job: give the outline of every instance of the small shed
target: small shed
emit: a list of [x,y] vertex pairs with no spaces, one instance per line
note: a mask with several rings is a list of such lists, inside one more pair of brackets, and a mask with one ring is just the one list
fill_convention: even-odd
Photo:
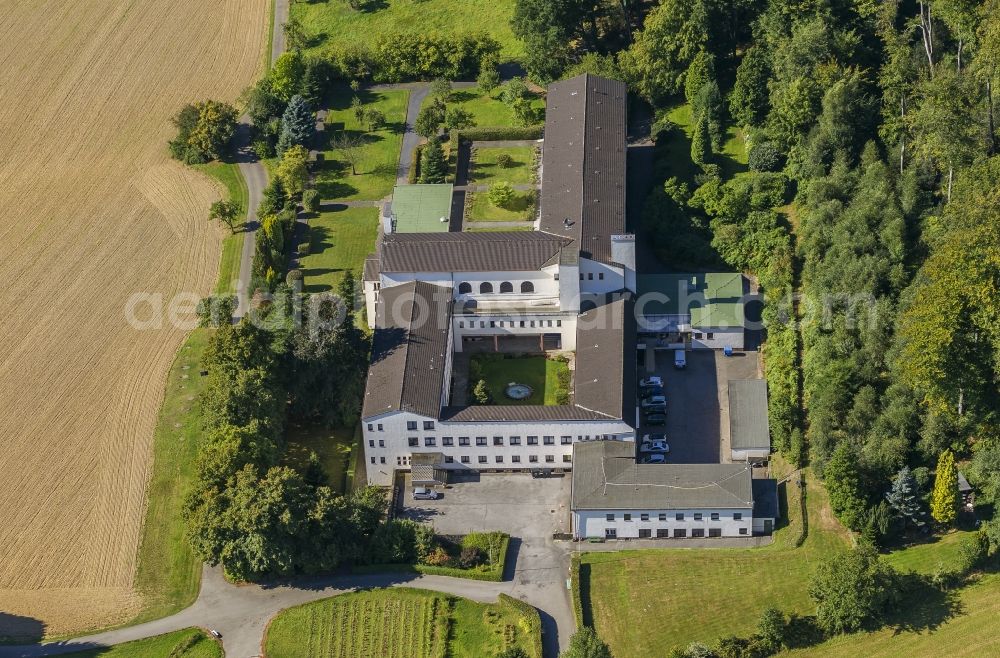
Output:
[[753,510],[753,533],[758,534],[772,534],[776,520],[780,517],[776,479],[760,479],[754,478],[752,482]]
[[733,461],[763,461],[769,459],[770,447],[767,390],[765,380],[733,380],[729,382],[729,412],[731,457]]
[[962,472],[958,470],[958,487],[961,504],[964,510],[972,512],[975,500],[974,490],[973,489]]

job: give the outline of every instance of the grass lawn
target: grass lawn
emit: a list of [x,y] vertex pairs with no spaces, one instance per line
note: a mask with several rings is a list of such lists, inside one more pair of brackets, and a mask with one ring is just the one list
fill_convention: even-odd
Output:
[[105,648],[63,654],[80,658],[100,657],[105,658],[222,658],[224,653],[220,644],[200,629],[191,628]]
[[143,610],[132,623],[163,617],[194,603],[200,583],[201,566],[186,541],[182,512],[183,498],[195,475],[195,460],[202,435],[202,422],[198,399],[205,387],[207,379],[199,375],[201,361],[213,329],[194,329],[180,349],[170,370],[154,438],[154,459],[148,490],[148,501],[136,576],[136,587],[143,596]]
[[[512,184],[528,184],[532,182],[532,167],[534,155],[534,147],[478,147],[473,154],[470,171],[470,182],[478,184],[490,184],[500,181],[506,181]],[[497,165],[497,160],[500,155],[506,155],[512,158],[512,166],[508,168],[502,168]]]
[[[682,181],[694,186],[694,177],[702,171],[691,159],[691,138],[695,127],[690,105],[685,104],[676,107],[668,112],[668,118],[679,127],[668,135],[665,146],[668,152],[667,157],[672,164],[670,175],[676,176]],[[734,126],[727,126],[722,154],[716,154],[716,161],[720,165],[724,179],[728,179],[737,174],[747,171],[746,153],[742,130]]]
[[885,556],[886,561],[900,571],[912,571],[923,574],[933,574],[940,566],[953,571],[959,570],[960,558],[960,548],[963,540],[974,533],[967,531],[954,531],[941,536],[932,536],[927,543],[916,544],[892,552]]
[[[211,162],[203,165],[194,165],[194,168],[214,178],[222,185],[230,200],[236,201],[242,209],[245,217],[248,205],[248,192],[245,180],[240,172],[237,163]],[[234,235],[227,235],[223,242],[223,250],[217,283],[213,292],[218,294],[235,292],[235,283],[238,277],[241,251],[244,238],[242,233],[238,232]]]
[[[351,167],[338,152],[325,148],[323,162],[316,165],[316,186],[324,202],[339,199],[352,200],[377,200],[390,195],[396,179],[396,171],[404,132],[408,91],[359,92],[362,102],[367,106],[381,110],[388,121],[385,127],[370,133],[356,119],[350,105],[353,93],[346,87],[338,87],[330,94],[326,127],[327,135],[331,138],[340,131],[345,130],[362,138],[366,142],[360,149],[356,168],[359,174],[352,174]],[[341,3],[333,2],[317,6],[343,7]]]
[[[556,405],[560,371],[568,374],[568,365],[561,361],[538,355],[504,358],[500,355],[492,354],[479,354],[471,357],[470,370],[470,395],[478,377],[484,379],[495,405]],[[513,400],[505,395],[505,388],[512,382],[528,385],[532,390],[531,396],[523,400]],[[471,374],[478,371],[478,375]]]
[[506,647],[520,647],[533,657],[533,639],[526,630],[529,626],[524,615],[514,608],[497,604],[483,604],[417,589],[396,588],[364,591],[333,597],[285,610],[273,619],[267,631],[264,650],[268,658],[291,658],[321,656],[332,658],[429,658],[445,655],[456,658],[477,658],[494,655]]
[[309,221],[310,254],[299,259],[305,278],[305,291],[310,293],[329,291],[334,291],[347,270],[352,270],[360,287],[365,256],[374,250],[377,232],[378,210],[374,208],[362,208],[340,207],[340,209],[321,213]]
[[496,0],[489,2],[477,0],[395,0],[374,2],[372,9],[361,11],[351,9],[347,2],[337,1],[306,3],[296,2],[291,4],[291,16],[299,19],[313,40],[309,51],[319,51],[351,45],[370,46],[377,35],[403,33],[432,33],[447,35],[486,31],[502,45],[501,58],[507,60],[523,57],[523,46],[513,35],[510,26],[515,0]]
[[[449,107],[456,106],[461,107],[471,114],[475,127],[510,127],[516,125],[513,111],[505,104],[498,99],[499,88],[490,93],[483,92],[477,87],[463,89],[457,89],[453,91],[447,103]],[[543,111],[545,107],[545,101],[541,96],[537,96],[531,100],[531,106]],[[426,106],[432,102],[430,95],[422,103]],[[544,119],[544,113],[540,112],[540,119],[537,123],[542,123]]]
[[486,191],[469,193],[469,200],[466,205],[466,221],[533,221],[535,192],[515,192],[514,201],[510,208],[499,208],[490,202]]
[[328,483],[335,491],[342,493],[350,491],[350,477],[353,473],[352,449],[355,439],[355,427],[339,427],[330,429],[319,426],[289,426],[285,436],[286,444],[284,460],[289,464],[297,467],[305,464],[311,451],[316,453],[328,477]]

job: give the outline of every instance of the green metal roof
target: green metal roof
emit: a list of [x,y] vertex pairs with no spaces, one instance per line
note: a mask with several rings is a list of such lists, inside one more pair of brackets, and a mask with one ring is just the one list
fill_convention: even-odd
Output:
[[[391,208],[395,221],[395,233],[423,233],[448,232],[450,223],[453,186],[449,184],[414,184],[394,186]],[[448,221],[440,221],[443,217]]]
[[[690,314],[692,326],[705,327],[738,327],[744,325],[744,315],[742,302],[744,279],[740,273],[672,273],[638,275],[637,286],[643,313],[647,316],[666,315],[683,315]],[[644,300],[643,296],[657,293],[667,299]]]

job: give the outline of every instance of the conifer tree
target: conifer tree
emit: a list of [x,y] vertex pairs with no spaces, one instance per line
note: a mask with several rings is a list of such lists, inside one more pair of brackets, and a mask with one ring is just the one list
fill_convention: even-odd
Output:
[[893,481],[891,490],[885,496],[886,500],[897,517],[902,519],[904,523],[911,523],[918,527],[925,525],[925,514],[921,506],[917,482],[909,467],[905,467],[898,472]]
[[290,101],[282,117],[282,126],[277,150],[282,153],[289,148],[296,145],[305,145],[311,137],[315,128],[315,120],[311,109],[307,101],[301,96],[295,94]]
[[957,470],[954,460],[954,455],[950,450],[946,450],[939,456],[934,486],[931,498],[931,515],[939,523],[943,525],[949,525],[954,522],[957,515],[958,503],[958,489]]
[[447,163],[440,142],[436,139],[431,139],[423,150],[421,164],[421,183],[444,183],[447,172]]
[[708,117],[703,113],[698,119],[692,140],[691,151],[691,157],[694,162],[702,167],[711,162],[712,156],[712,146],[710,129]]

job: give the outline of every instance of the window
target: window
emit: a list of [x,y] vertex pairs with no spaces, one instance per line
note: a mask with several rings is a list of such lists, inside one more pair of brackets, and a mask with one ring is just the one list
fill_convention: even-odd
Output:
[[604,275],[603,273],[599,273],[598,276],[599,280],[603,280],[604,279]]
[[714,337],[714,333],[710,332],[709,331],[706,335],[706,337],[708,340],[712,340]]
[[518,436],[513,436],[509,437],[509,443],[511,446],[520,445],[521,443],[521,438]]
[[417,429],[417,425],[416,421],[407,421],[407,430],[415,430]]
[[486,326],[486,325],[485,321],[480,321],[480,328],[485,328]]
[[520,328],[525,328],[526,324],[527,323],[523,320],[520,320],[519,323]]
[[580,272],[580,280],[584,280],[584,273],[582,272]]
[[740,535],[744,535],[748,534],[747,528],[746,527],[743,527],[739,528],[739,533]]
[[454,458],[451,456],[445,456],[445,463],[447,463],[449,464],[454,462]]
[[424,442],[425,447],[431,447],[436,446],[436,438],[434,437],[425,437]]
[[742,520],[742,513],[738,512],[737,512],[733,514],[733,519],[736,520]]
[[685,517],[684,513],[676,513],[675,516],[675,520],[679,521],[683,521]]
[[605,539],[614,539],[617,537],[617,533],[616,528],[605,528]]
[[368,423],[367,426],[368,431],[373,431],[373,425],[372,423]]
[[370,458],[371,464],[375,464],[376,462],[376,458],[373,456]]
[[537,463],[538,461],[538,456],[536,455],[529,455],[529,462],[532,463]]
[[709,528],[709,537],[721,537],[721,528]]
[[686,529],[674,529],[674,535],[672,535],[676,538],[682,538],[686,537]]
[[531,328],[535,328],[536,324],[536,322],[535,320],[531,320],[530,322],[530,326]]
[[719,518],[719,513],[711,513],[710,517],[712,521],[718,521],[720,517]]
[[496,446],[503,446],[504,444],[504,440],[502,436],[494,436],[493,439],[493,445]]
[[511,282],[505,281],[500,283],[499,292],[502,293],[513,293],[513,286]]
[[699,332],[694,332],[693,337],[696,339],[700,339],[702,338],[702,334]]
[[588,273],[587,276],[587,280],[593,280],[593,273]]
[[703,514],[701,513],[694,513],[694,520],[697,521],[701,521],[703,518]]
[[561,436],[560,441],[561,445],[568,445],[572,443],[572,436]]
[[544,435],[543,440],[544,445],[554,445],[554,436],[545,436]]
[[570,463],[573,457],[569,454],[564,454],[561,460],[565,463]]
[[537,445],[538,443],[538,437],[536,436],[528,436],[527,439],[527,445]]
[[692,531],[691,536],[694,538],[700,538],[704,537],[704,529],[700,528],[693,528]]
[[462,446],[468,446],[470,445],[470,441],[469,437],[459,437],[459,445]]
[[615,520],[615,516],[612,512],[611,514],[606,514],[606,521],[613,521]]
[[493,287],[491,283],[487,282],[480,283],[479,289],[481,294],[493,293]]
[[557,281],[559,280],[559,274],[558,272],[554,274],[554,280]]
[[487,437],[476,437],[476,445],[482,447],[487,445]]
[[669,529],[661,528],[657,530],[656,537],[659,538],[668,538],[669,536]]
[[485,456],[479,456],[478,458],[478,462],[482,464],[488,463],[487,462],[487,457]]
[[460,282],[458,289],[459,294],[470,294],[472,291],[471,283],[470,285],[468,282]]
[[408,439],[408,443],[410,447],[415,447],[419,445],[419,442],[417,437],[409,437]]
[[460,328],[464,328],[464,323],[463,321],[459,321],[458,323],[458,327]]
[[632,516],[630,513],[626,513],[623,515],[625,521],[630,521],[632,520]]
[[666,513],[659,513],[658,518],[659,521],[665,521],[667,520],[667,516]]
[[651,538],[651,529],[639,529],[639,537],[640,539],[645,538]]
[[382,425],[381,423],[377,425],[377,430],[381,432],[382,430],[383,432],[383,423]]
[[434,428],[434,421],[423,421],[423,429],[426,430],[433,430]]
[[449,447],[454,445],[454,442],[453,437],[442,437],[442,445],[445,446],[449,446]]
[[546,455],[545,458],[545,462],[548,463],[554,463],[555,459],[554,455]]
[[496,322],[491,320],[490,323],[490,328],[495,328],[496,326]]
[[513,455],[511,458],[512,463],[520,463],[520,456],[518,455]]
[[461,463],[466,464],[470,463],[470,457],[466,455],[464,455],[460,457],[460,459]]
[[559,327],[563,326],[562,325],[562,321],[561,320],[557,320],[556,322],[556,326]]
[[640,516],[641,521],[649,521],[649,514],[647,513],[642,513]]
[[495,458],[495,462],[498,463],[503,463],[504,461],[504,457],[501,455],[497,455]]
[[525,281],[520,284],[520,293],[534,293],[534,288],[533,283],[529,281]]
[[384,448],[385,446],[385,441],[381,439],[379,439],[378,442],[380,448]]
[[374,440],[370,440],[368,441],[369,447],[370,447],[374,448],[375,444]]

